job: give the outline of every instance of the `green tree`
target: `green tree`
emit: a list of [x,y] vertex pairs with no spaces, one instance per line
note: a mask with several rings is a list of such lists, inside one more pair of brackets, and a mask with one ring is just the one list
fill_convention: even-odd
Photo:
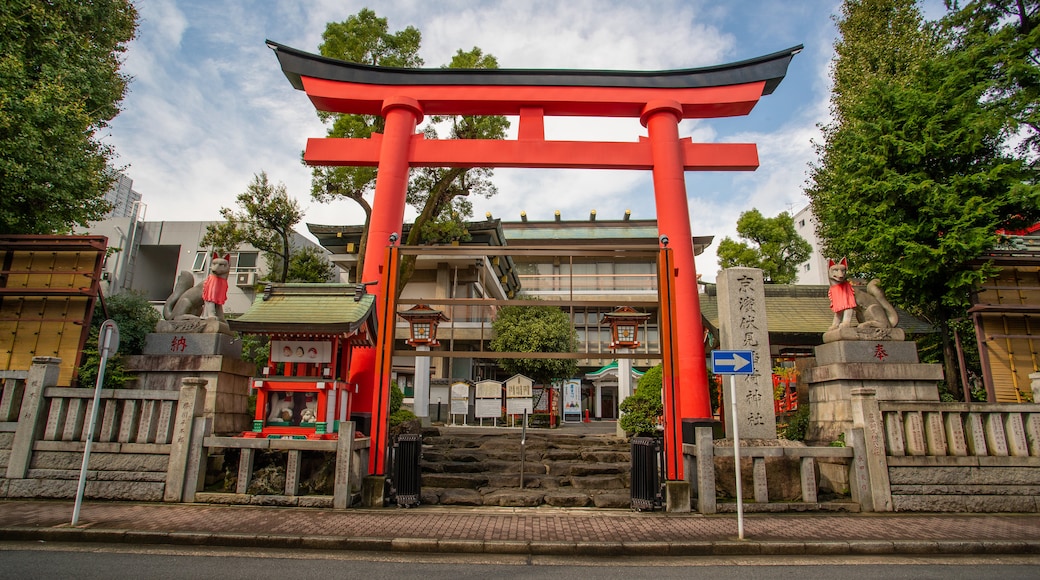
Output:
[[737,232],[740,237],[754,243],[738,242],[726,237],[720,243],[717,253],[721,268],[746,267],[762,269],[765,282],[777,284],[791,284],[797,279],[798,265],[804,262],[810,257],[812,248],[796,231],[792,216],[784,211],[774,218],[765,218],[756,208],[741,214],[737,222]]
[[635,391],[620,404],[619,408],[623,414],[620,419],[620,426],[627,433],[631,433],[635,436],[657,435],[657,421],[663,414],[662,388],[663,382],[663,368],[660,364],[647,370],[645,374],[639,379]]
[[848,256],[852,270],[866,277],[879,277],[893,302],[937,326],[942,339],[947,381],[959,392],[949,321],[964,315],[971,289],[993,273],[993,267],[978,267],[975,261],[997,242],[997,230],[1036,218],[1040,202],[1036,186],[1029,186],[1027,165],[1007,153],[1007,121],[984,104],[988,90],[985,77],[963,51],[949,50],[948,38],[934,27],[925,24],[912,0],[845,0],[837,26],[842,36],[836,44],[837,56],[833,66],[835,85],[831,101],[834,121],[824,128],[824,142],[818,145],[819,161],[814,165],[807,191],[819,223],[818,232],[830,256]]
[[335,274],[335,268],[329,260],[325,251],[318,247],[308,246],[294,251],[290,259],[288,274],[288,281],[295,282],[327,283],[333,281]]
[[[577,345],[577,336],[566,313],[556,306],[545,305],[532,301],[532,305],[514,305],[502,307],[498,312],[492,324],[493,337],[490,343],[491,350],[502,352],[546,353],[565,353],[574,352]],[[498,365],[507,372],[525,375],[544,385],[548,385],[555,379],[569,378],[577,374],[577,361],[573,359],[539,358],[521,359],[503,358],[498,360]]]
[[[390,33],[386,19],[378,17],[374,11],[366,8],[342,22],[330,22],[326,26],[319,49],[321,55],[340,60],[370,65],[394,67],[417,67],[424,64],[418,53],[422,37],[418,29],[410,26],[401,31]],[[357,278],[361,276],[368,228],[372,207],[364,196],[374,191],[377,171],[375,167],[316,167],[312,168],[312,198],[324,204],[344,197],[357,203],[365,213],[364,229],[358,253]],[[381,116],[359,115],[342,115],[319,112],[319,118],[329,126],[327,136],[334,138],[367,138],[384,130],[385,121]]]
[[1018,142],[1017,153],[1035,169],[1040,161],[1040,25],[1040,0],[975,0],[962,3],[947,0],[947,5],[955,9],[942,22],[952,35],[954,50],[979,71],[988,87],[983,105],[1008,119],[1010,132]]
[[281,266],[276,282],[287,282],[292,250],[290,239],[294,226],[302,220],[303,215],[296,201],[290,198],[283,183],[275,185],[269,182],[266,172],[254,176],[246,191],[236,196],[240,211],[222,207],[220,212],[225,221],[208,226],[200,245],[213,247],[219,251],[232,251],[245,241],[260,250],[274,255]]
[[143,294],[134,292],[124,292],[107,298],[103,307],[100,301],[96,304],[87,341],[85,345],[77,375],[79,385],[85,387],[93,387],[96,383],[100,360],[98,341],[101,325],[107,319],[112,319],[118,327],[120,341],[117,353],[108,358],[103,388],[119,388],[135,378],[126,371],[122,356],[143,354],[147,334],[154,332],[160,315]]
[[[464,221],[472,216],[472,205],[467,198],[478,195],[490,198],[497,191],[491,180],[492,170],[488,168],[423,168],[413,171],[408,188],[407,201],[419,213],[405,243],[411,245],[469,239]],[[419,67],[424,63],[418,55],[422,34],[412,26],[391,34],[385,18],[366,8],[342,22],[327,24],[319,50],[323,56],[357,63],[393,67]],[[374,190],[377,169],[373,167],[314,167],[312,171],[312,198],[323,203],[343,197],[356,201],[365,213],[365,224],[359,249],[356,276],[362,273],[371,207],[365,196]],[[444,127],[452,139],[502,139],[510,123],[504,117],[454,117],[432,116],[424,131],[426,138],[438,138],[438,127]],[[384,119],[377,116],[318,114],[328,126],[328,136],[339,138],[367,138],[384,130]],[[498,68],[497,59],[475,47],[468,51],[458,50],[446,68]],[[414,256],[405,256],[402,261],[398,292],[406,285],[414,269]]]
[[107,164],[115,153],[96,136],[116,116],[127,88],[128,77],[119,71],[126,45],[135,36],[137,12],[129,0],[102,0],[91,2],[71,0],[8,0],[0,4],[0,126],[0,231],[7,233],[44,234],[68,232],[77,225],[100,219],[110,206],[103,198],[114,178]]

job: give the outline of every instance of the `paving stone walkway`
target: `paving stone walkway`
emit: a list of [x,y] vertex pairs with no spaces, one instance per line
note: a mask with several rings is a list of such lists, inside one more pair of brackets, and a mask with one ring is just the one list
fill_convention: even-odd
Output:
[[356,509],[340,511],[306,508],[102,502],[84,502],[78,527],[71,528],[72,501],[0,501],[0,540],[78,541],[330,549],[450,552],[611,555],[812,554],[1040,554],[1040,515],[910,514],[748,514],[745,519],[745,540],[739,540],[736,516],[634,512],[623,510],[537,508],[471,508],[426,506],[410,509]]

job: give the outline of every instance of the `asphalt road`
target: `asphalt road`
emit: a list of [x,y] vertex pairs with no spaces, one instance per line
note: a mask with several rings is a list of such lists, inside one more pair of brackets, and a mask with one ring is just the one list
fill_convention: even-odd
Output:
[[395,580],[417,578],[424,580],[473,580],[525,578],[563,578],[569,580],[614,578],[659,580],[701,578],[728,580],[838,578],[842,580],[908,579],[975,580],[991,578],[1005,580],[1040,578],[1040,556],[904,557],[802,557],[598,558],[462,555],[396,555],[384,553],[320,552],[309,550],[261,550],[94,544],[58,544],[42,542],[0,542],[0,579],[98,579],[143,578],[157,580],[181,578],[231,580],[255,580],[263,578],[335,578],[375,580]]

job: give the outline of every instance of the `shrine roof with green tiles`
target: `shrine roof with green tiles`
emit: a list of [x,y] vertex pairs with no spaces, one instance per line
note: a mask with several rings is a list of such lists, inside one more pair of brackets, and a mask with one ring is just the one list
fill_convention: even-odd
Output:
[[[828,286],[810,285],[779,285],[765,284],[765,302],[768,331],[772,333],[797,334],[821,334],[827,331],[833,322],[833,313],[830,309]],[[702,315],[717,333],[719,324],[718,303],[715,284],[707,284],[705,294],[700,294],[700,304]],[[932,326],[912,316],[905,311],[896,307],[899,318],[898,326],[910,334],[924,334],[936,332]]]
[[374,295],[366,294],[355,300],[355,284],[269,284],[244,314],[228,321],[231,329],[242,333],[263,334],[364,335],[366,343],[375,337]]
[[[602,367],[594,371],[589,372],[585,374],[585,377],[590,379],[598,377],[612,372],[616,373],[619,368],[619,364],[616,359],[609,364]],[[640,371],[634,367],[630,369],[633,375],[640,376],[644,375],[646,371]]]

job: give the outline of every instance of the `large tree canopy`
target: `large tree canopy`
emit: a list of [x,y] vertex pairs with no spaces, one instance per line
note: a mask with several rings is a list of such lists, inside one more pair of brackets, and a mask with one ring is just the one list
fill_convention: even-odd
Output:
[[1012,142],[1017,141],[1016,152],[1035,168],[1040,161],[1040,25],[1040,0],[977,0],[963,3],[946,0],[955,10],[943,22],[952,33],[953,46],[964,60],[973,64],[989,87],[983,104],[1008,119]]
[[265,172],[255,175],[247,190],[236,197],[240,211],[225,207],[219,211],[226,221],[209,225],[201,242],[202,246],[211,246],[219,251],[231,251],[243,242],[247,242],[258,249],[274,256],[274,263],[281,266],[276,280],[280,282],[287,282],[292,250],[291,239],[294,226],[301,221],[303,215],[296,201],[289,197],[284,183],[272,184]]
[[970,59],[970,51],[951,48],[951,37],[923,22],[913,0],[846,0],[837,23],[841,37],[836,45],[832,107],[834,121],[827,126],[807,191],[819,222],[818,233],[831,257],[848,256],[853,272],[880,279],[892,301],[935,324],[943,336],[947,381],[956,386],[955,360],[947,322],[964,314],[972,288],[993,272],[973,263],[997,242],[997,230],[1037,217],[1040,199],[1023,160],[1013,156],[1007,142],[1008,119],[986,104],[990,91],[987,72]]
[[[490,179],[493,170],[486,168],[424,168],[412,171],[406,201],[419,213],[405,243],[412,244],[444,242],[468,238],[464,222],[472,216],[472,205],[467,198],[474,195],[489,197],[497,191]],[[324,56],[364,64],[394,67],[418,67],[424,64],[418,55],[422,34],[413,26],[391,33],[385,18],[366,8],[342,22],[328,24],[318,51]],[[365,213],[365,225],[358,253],[357,274],[362,271],[371,206],[365,196],[374,190],[377,169],[373,167],[314,167],[311,196],[317,201],[327,202],[344,197],[357,202]],[[510,123],[503,117],[443,117],[433,116],[423,130],[427,138],[438,138],[439,131],[454,139],[502,139]],[[376,116],[320,114],[321,118],[329,125],[328,136],[339,138],[366,138],[383,131],[384,118]],[[458,50],[446,68],[498,68],[497,59],[475,47],[468,51]],[[398,291],[408,282],[414,267],[414,257],[407,256],[403,259]]]
[[756,208],[741,214],[737,222],[737,232],[740,237],[749,241],[754,245],[744,242],[738,242],[727,237],[722,240],[717,251],[721,268],[746,267],[762,269],[766,283],[783,284],[793,283],[797,279],[798,265],[806,261],[812,253],[812,247],[796,231],[793,218],[786,211],[773,218],[765,218]]
[[110,208],[103,198],[114,177],[107,165],[114,152],[98,140],[97,134],[119,111],[119,104],[126,92],[128,78],[119,72],[122,53],[135,34],[137,13],[129,0],[52,0],[6,0],[0,4],[0,116],[0,232],[42,234],[67,232],[74,226],[100,219]]

